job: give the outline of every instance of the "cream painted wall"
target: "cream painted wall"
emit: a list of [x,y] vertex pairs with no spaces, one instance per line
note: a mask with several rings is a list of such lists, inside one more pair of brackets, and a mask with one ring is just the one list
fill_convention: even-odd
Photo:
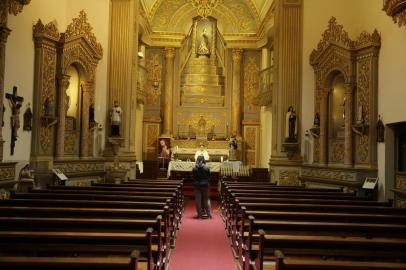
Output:
[[271,155],[272,141],[272,112],[270,107],[266,107],[264,106],[262,107],[261,108],[260,114],[261,130],[261,142],[260,163],[260,167],[265,168],[269,168],[269,160]]
[[[313,123],[314,107],[314,75],[313,70],[309,63],[309,56],[312,50],[316,48],[322,34],[327,27],[329,19],[333,16],[337,18],[339,24],[343,25],[345,30],[349,33],[350,37],[354,39],[364,30],[371,32],[376,28],[381,33],[382,43],[379,60],[379,70],[378,107],[378,111],[382,116],[385,124],[403,121],[406,121],[406,108],[403,103],[406,99],[406,78],[405,74],[406,66],[406,27],[399,28],[382,10],[382,0],[306,0],[304,3],[304,27],[303,31],[304,35],[303,50],[303,74],[302,85],[303,89],[302,104],[302,134],[311,127]],[[384,144],[380,144],[378,148],[378,175],[381,180],[380,195],[381,199],[390,197],[392,194],[385,194],[385,148]],[[304,150],[304,142],[302,145],[302,154]],[[389,178],[387,183],[393,183]]]
[[34,84],[33,80],[34,72],[34,45],[32,35],[32,26],[40,19],[45,23],[55,21],[60,32],[65,31],[67,26],[73,18],[78,16],[80,10],[85,10],[88,15],[88,20],[93,27],[93,31],[97,39],[102,45],[104,52],[103,58],[99,63],[96,76],[96,121],[104,125],[106,113],[107,71],[107,63],[109,23],[109,0],[88,0],[84,1],[80,0],[35,0],[25,7],[22,13],[15,17],[10,15],[9,20],[9,28],[13,30],[8,39],[6,53],[5,93],[9,93],[14,85],[18,87],[18,94],[24,97],[24,101],[20,115],[21,127],[18,133],[18,138],[15,149],[15,154],[10,157],[10,107],[5,99],[5,125],[3,129],[3,136],[5,140],[4,161],[18,161],[20,165],[28,162],[30,157],[31,133],[22,130],[22,116],[26,108],[28,102],[32,104],[33,92]]

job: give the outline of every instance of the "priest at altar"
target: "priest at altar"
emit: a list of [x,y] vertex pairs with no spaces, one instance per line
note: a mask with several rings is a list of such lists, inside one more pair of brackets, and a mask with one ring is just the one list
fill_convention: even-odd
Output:
[[197,157],[201,155],[204,156],[205,161],[209,161],[210,159],[209,154],[205,148],[203,143],[200,144],[200,149],[196,151],[196,152],[194,157],[196,162],[197,158]]

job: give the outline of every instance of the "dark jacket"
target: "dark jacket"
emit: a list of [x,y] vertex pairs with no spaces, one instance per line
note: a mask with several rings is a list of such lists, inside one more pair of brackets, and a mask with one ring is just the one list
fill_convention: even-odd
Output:
[[195,165],[197,166],[193,167],[192,173],[193,171],[193,185],[196,186],[202,187],[206,187],[209,185],[210,177],[210,171],[209,167],[205,164],[200,164],[202,165]]

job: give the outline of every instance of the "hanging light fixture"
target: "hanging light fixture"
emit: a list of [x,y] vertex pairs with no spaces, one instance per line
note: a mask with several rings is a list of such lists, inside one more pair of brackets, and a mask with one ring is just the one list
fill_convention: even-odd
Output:
[[219,4],[223,2],[223,0],[190,0],[190,2],[197,10],[198,15],[204,18],[206,18],[211,15],[214,8]]

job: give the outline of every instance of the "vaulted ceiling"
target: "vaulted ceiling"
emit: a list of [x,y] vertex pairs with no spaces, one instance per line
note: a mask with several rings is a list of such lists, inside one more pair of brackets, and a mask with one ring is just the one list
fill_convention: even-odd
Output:
[[[249,35],[258,34],[265,17],[269,16],[268,12],[274,0],[223,0],[213,11],[212,16],[218,20],[218,26],[220,31],[225,35],[229,34],[234,35],[238,34]],[[189,0],[141,0],[142,6],[151,29],[153,32],[180,33],[185,33],[189,30],[192,23],[192,18],[197,16],[196,10],[192,5]]]

